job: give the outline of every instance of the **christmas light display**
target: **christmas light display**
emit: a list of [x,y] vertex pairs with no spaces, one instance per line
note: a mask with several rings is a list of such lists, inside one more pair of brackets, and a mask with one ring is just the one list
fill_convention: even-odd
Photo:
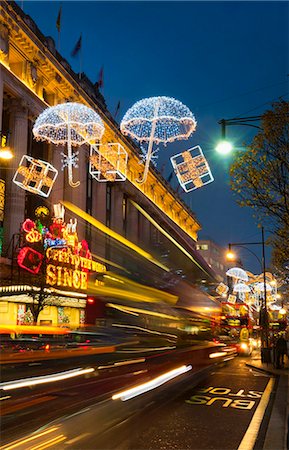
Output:
[[42,254],[37,251],[36,251],[30,247],[23,247],[20,251],[17,258],[18,265],[31,273],[36,274],[38,273],[42,264],[43,256]]
[[257,292],[263,292],[265,291],[265,287],[266,285],[266,292],[270,292],[272,291],[272,287],[271,285],[267,283],[264,285],[264,282],[259,282],[261,283],[256,283],[254,286],[254,290]]
[[79,186],[80,182],[73,182],[73,167],[77,167],[78,158],[78,154],[72,152],[72,146],[79,146],[85,143],[92,144],[101,139],[104,132],[104,125],[101,118],[96,112],[84,105],[79,103],[72,103],[68,102],[54,106],[48,108],[41,113],[34,124],[33,131],[35,138],[39,140],[44,140],[56,144],[62,145],[67,144],[68,154],[66,155],[62,153],[63,159],[62,158],[63,168],[68,167],[68,182],[71,187],[75,187]]
[[[23,231],[26,233],[26,240],[32,247],[26,246],[21,249],[18,255],[18,265],[22,268],[34,274],[38,274],[45,257],[45,268],[46,284],[52,286],[76,289],[87,290],[88,286],[89,272],[106,272],[106,266],[93,260],[87,241],[83,240],[79,241],[77,231],[77,219],[70,219],[69,223],[65,223],[63,219],[64,215],[64,209],[62,205],[57,204],[54,209],[58,216],[51,218],[49,226],[44,226],[38,218],[36,222],[29,219],[25,220],[22,226]],[[36,244],[36,248],[41,251],[35,251],[34,244]],[[41,240],[43,240],[41,244],[37,243]]]
[[236,301],[237,297],[235,295],[231,294],[228,296],[228,302],[230,303],[234,303],[232,304],[236,303]]
[[236,283],[233,288],[233,292],[238,293],[246,293],[250,292],[250,287],[243,283]]
[[128,155],[123,146],[118,143],[107,143],[105,144],[92,145],[90,148],[90,157],[89,172],[93,178],[100,182],[113,181],[126,181],[126,174]]
[[242,269],[237,267],[233,267],[235,268],[230,268],[226,273],[226,275],[231,277],[237,279],[247,282],[248,282],[248,276],[245,270]]
[[227,293],[229,289],[229,287],[223,283],[221,283],[217,286],[216,291],[219,295],[227,294]]
[[170,158],[173,167],[179,182],[184,191],[187,192],[194,190],[214,181],[209,165],[204,155],[200,146],[196,146],[181,153],[177,154]]
[[137,102],[127,111],[120,124],[120,129],[124,135],[128,135],[135,139],[140,143],[144,142],[148,143],[144,171],[142,179],[136,181],[143,184],[146,180],[153,151],[153,144],[164,144],[178,140],[187,139],[196,130],[196,121],[192,113],[186,106],[176,99],[163,96],[158,97],[152,97],[143,99]]
[[33,193],[40,195],[47,198],[50,194],[51,190],[56,179],[58,174],[58,172],[50,163],[31,157],[27,155],[23,155],[18,168],[14,176],[12,181],[21,188]]

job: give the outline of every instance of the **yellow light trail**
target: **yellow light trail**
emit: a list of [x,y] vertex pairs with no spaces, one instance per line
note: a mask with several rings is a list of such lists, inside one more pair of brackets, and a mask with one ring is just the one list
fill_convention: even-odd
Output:
[[209,276],[209,274],[193,257],[184,247],[180,244],[168,233],[151,217],[148,213],[135,202],[133,200],[129,200],[137,210],[141,212],[142,216],[143,215],[165,236],[178,248],[195,264],[204,272],[208,274]]
[[67,201],[61,201],[61,202],[65,208],[69,210],[80,217],[93,226],[122,244],[131,249],[146,259],[159,267],[169,273],[170,269],[157,260],[149,253],[144,250],[119,234],[112,230],[96,219],[78,207]]

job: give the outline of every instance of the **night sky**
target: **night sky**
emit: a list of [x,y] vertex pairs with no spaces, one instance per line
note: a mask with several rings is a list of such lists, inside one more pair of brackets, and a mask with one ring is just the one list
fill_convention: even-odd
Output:
[[[127,109],[136,101],[146,97],[162,95],[174,97],[188,106],[194,114],[198,123],[197,130],[188,141],[180,141],[160,148],[157,166],[160,170],[164,164],[164,174],[167,179],[173,169],[169,157],[196,144],[201,146],[208,161],[215,179],[213,183],[187,194],[183,192],[180,197],[194,210],[203,228],[199,237],[208,237],[224,247],[229,242],[249,242],[261,239],[261,233],[250,209],[239,208],[229,187],[228,169],[233,157],[221,157],[213,150],[222,133],[217,120],[261,114],[280,98],[288,100],[289,48],[289,3],[276,1],[212,2],[97,2],[63,1],[62,6],[60,52],[77,73],[80,69],[80,54],[72,58],[71,53],[82,32],[82,69],[93,82],[98,80],[100,68],[104,68],[104,85],[102,91],[109,110],[113,115],[119,100],[121,104],[117,122],[121,120]],[[58,43],[56,23],[60,2],[23,1],[18,3],[30,15],[44,35],[53,37]],[[239,148],[250,141],[254,134],[253,128],[230,125],[227,129],[227,135]],[[246,269],[260,274],[261,269],[256,259],[245,250],[240,254]],[[174,174],[171,183],[176,190],[178,183]],[[261,249],[256,246],[252,249],[261,257]]]

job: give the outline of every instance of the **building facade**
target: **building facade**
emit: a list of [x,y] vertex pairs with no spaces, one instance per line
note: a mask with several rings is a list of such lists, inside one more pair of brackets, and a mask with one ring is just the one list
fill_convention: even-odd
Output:
[[[107,271],[124,275],[136,282],[150,284],[157,290],[171,290],[180,278],[197,285],[202,279],[209,283],[216,283],[215,267],[194,250],[200,225],[194,214],[173,190],[156,168],[151,167],[146,182],[142,184],[136,183],[140,170],[140,150],[133,141],[121,134],[119,127],[108,110],[103,97],[96,86],[83,74],[75,74],[66,60],[57,52],[53,39],[42,34],[32,19],[23,12],[15,2],[2,1],[0,7],[0,127],[3,147],[10,147],[14,155],[13,160],[1,162],[0,176],[1,304],[1,322],[21,322],[35,296],[31,296],[31,286],[39,284],[39,276],[28,274],[19,266],[19,254],[24,244],[23,223],[28,219],[37,222],[36,211],[43,207],[52,221],[55,205],[62,205],[65,209],[65,226],[76,221],[78,242],[86,241],[92,260],[104,265]],[[75,177],[81,184],[75,189],[68,184],[67,170],[61,170],[61,153],[66,151],[65,147],[34,140],[32,129],[36,119],[45,108],[68,102],[81,103],[96,111],[104,123],[105,129],[102,144],[118,143],[128,154],[126,181],[98,183],[88,171],[89,161],[89,145],[83,145],[78,148],[79,154],[78,168],[74,168]],[[50,292],[50,303],[40,312],[39,323],[51,324],[84,322],[84,312],[87,295],[101,295],[101,289],[105,290],[106,282],[95,275],[93,289],[71,288],[68,274],[67,286],[56,281],[58,292]],[[58,175],[48,198],[31,193],[15,184],[13,178],[23,155],[42,161],[46,161],[58,170]]]

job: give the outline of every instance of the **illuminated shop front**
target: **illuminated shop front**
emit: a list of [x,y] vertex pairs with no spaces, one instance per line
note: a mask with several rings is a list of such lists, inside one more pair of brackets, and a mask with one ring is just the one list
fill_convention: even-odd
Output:
[[[77,230],[77,220],[70,219],[69,223],[65,223],[64,218],[65,211],[62,205],[54,205],[54,215],[50,218],[50,211],[46,208],[45,215],[35,211],[35,220],[26,219],[22,225],[21,245],[18,251],[17,262],[20,273],[20,280],[24,283],[0,287],[1,296],[0,323],[5,324],[15,324],[20,325],[34,322],[32,311],[35,304],[42,302],[43,306],[37,318],[37,323],[45,325],[60,325],[65,324],[75,326],[85,323],[85,310],[88,284],[90,275],[106,272],[106,266],[93,260],[86,240],[79,240]],[[94,283],[102,284],[97,279]]]

